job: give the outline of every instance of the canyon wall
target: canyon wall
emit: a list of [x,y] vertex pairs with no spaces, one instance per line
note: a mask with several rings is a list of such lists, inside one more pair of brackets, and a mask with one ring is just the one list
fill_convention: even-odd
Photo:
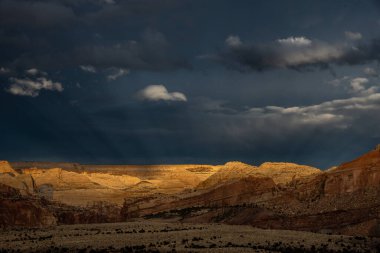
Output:
[[230,162],[222,165],[82,165],[74,163],[0,162],[0,202],[2,210],[0,217],[0,226],[19,226],[40,227],[64,224],[110,222],[124,221],[133,218],[168,218],[184,222],[222,222],[230,224],[250,224],[256,227],[299,230],[380,236],[380,149],[377,148],[350,162],[344,163],[327,171],[323,171],[309,166],[290,163],[269,162],[254,166],[238,162]]

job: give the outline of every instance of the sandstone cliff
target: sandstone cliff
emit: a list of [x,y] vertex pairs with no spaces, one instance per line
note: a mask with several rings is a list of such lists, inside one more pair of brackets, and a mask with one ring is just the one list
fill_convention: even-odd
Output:
[[308,166],[291,163],[279,163],[267,162],[260,165],[259,167],[253,166],[239,162],[229,162],[220,167],[218,171],[202,182],[198,185],[197,189],[205,189],[210,188],[235,179],[243,178],[248,176],[263,177],[269,177],[273,179],[276,184],[284,184],[288,183],[292,180],[316,174],[322,173],[319,169]]
[[124,221],[132,217],[166,217],[179,219],[185,222],[223,222],[231,224],[249,224],[263,228],[287,229],[380,236],[380,149],[378,148],[354,160],[325,171],[308,166],[291,163],[264,163],[259,166],[254,166],[238,162],[230,162],[223,165],[110,165],[83,165],[72,163],[14,163],[0,162],[0,205],[5,210],[0,216],[0,225],[48,226],[56,224],[62,224]]
[[57,220],[53,213],[48,210],[44,205],[44,203],[37,199],[23,197],[19,190],[6,185],[0,183],[0,227],[12,227],[16,226],[25,227],[42,227],[53,226],[57,224]]
[[326,231],[337,233],[356,234],[380,236],[380,182],[379,178],[380,156],[380,151],[377,149],[366,154],[351,162],[345,163],[332,170],[324,172],[311,167],[287,163],[265,163],[258,167],[251,166],[239,163],[233,163],[222,166],[220,170],[199,185],[196,192],[177,195],[177,198],[168,199],[166,202],[149,200],[150,205],[140,201],[128,206],[133,216],[163,217],[177,215],[184,221],[191,222],[224,222],[232,224],[250,224],[263,228],[306,230],[321,232]]

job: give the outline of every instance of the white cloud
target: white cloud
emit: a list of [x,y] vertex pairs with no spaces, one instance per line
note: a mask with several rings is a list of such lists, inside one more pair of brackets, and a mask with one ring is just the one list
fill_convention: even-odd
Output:
[[150,85],[137,93],[138,97],[143,100],[154,101],[161,101],[159,100],[166,101],[179,101],[186,102],[187,100],[186,96],[182,93],[178,92],[168,92],[167,88],[163,85]]
[[81,65],[78,67],[82,68],[80,69],[86,72],[95,73],[97,72],[95,67],[90,65]]
[[278,111],[284,114],[289,113],[316,113],[314,114],[328,113],[335,114],[340,111],[355,109],[361,109],[380,108],[380,93],[375,93],[377,94],[372,94],[367,96],[359,97],[353,97],[345,99],[338,99],[329,101],[314,105],[309,106],[293,107],[274,107],[266,107],[266,109],[274,111]]
[[351,80],[350,83],[351,92],[360,95],[368,95],[376,93],[378,91],[378,87],[374,86],[371,86],[367,88],[366,85],[367,84],[369,83],[369,79],[362,77],[358,77]]
[[320,44],[310,47],[308,47],[303,50],[295,50],[287,51],[283,52],[279,62],[278,61],[279,66],[283,67],[290,66],[296,66],[309,64],[313,64],[321,62],[324,62],[339,58],[344,53],[338,48],[330,45],[324,44]]
[[33,75],[37,75],[39,71],[37,70],[39,69],[34,68],[32,68],[25,71],[27,74]]
[[237,47],[241,45],[242,45],[242,43],[239,36],[230,35],[225,41],[226,44],[230,47]]
[[113,81],[124,75],[130,74],[128,73],[131,72],[127,69],[124,69],[120,68],[118,69],[114,69],[112,74],[109,74],[107,77],[108,80],[112,80]]
[[378,75],[377,71],[373,68],[369,67],[365,67],[367,68],[364,68],[363,72],[369,76],[376,76],[374,77],[378,76]]
[[226,43],[231,50],[231,54],[226,54],[233,57],[237,57],[236,60],[240,61],[244,59],[252,57],[252,61],[244,61],[244,64],[247,64],[253,68],[261,70],[268,68],[283,68],[303,66],[317,64],[321,64],[338,59],[344,55],[344,48],[340,46],[317,41],[318,42],[313,42],[305,37],[291,37],[277,40],[276,43],[265,45],[257,45],[243,44],[238,37],[230,37],[227,38]]
[[346,128],[354,118],[364,112],[366,113],[370,110],[380,110],[380,93],[375,93],[373,94],[368,94],[364,96],[333,100],[314,105],[308,106],[282,107],[274,106],[258,107],[249,109],[245,114],[248,118],[254,119],[257,124],[264,125],[274,125],[289,129],[298,129],[305,126],[321,126],[325,125],[334,128]]
[[312,44],[312,42],[311,40],[306,38],[307,37],[287,37],[289,38],[282,39],[278,39],[277,42],[283,45],[292,46],[308,46]]
[[46,90],[62,92],[63,91],[63,87],[61,83],[57,82],[52,82],[54,81],[44,78],[46,77],[42,77],[34,80],[28,79],[10,78],[10,79],[12,83],[7,90],[10,93],[14,95],[26,96],[37,97],[39,94],[41,90]]
[[363,38],[361,37],[363,37],[361,33],[357,32],[346,31],[345,34],[346,38],[350,40],[359,40]]
[[365,90],[365,84],[369,82],[370,81],[366,78],[360,77],[356,77],[358,78],[355,78],[350,81],[350,85],[352,89],[353,92],[357,92],[358,93],[364,90]]
[[343,76],[345,77],[337,78],[328,82],[330,84],[336,87],[337,87],[341,86],[342,87],[350,93],[353,94],[361,96],[369,95],[378,92],[379,88],[380,87],[374,86],[368,86],[368,85],[370,81],[368,78],[362,77],[358,77],[352,78],[348,76]]
[[369,95],[377,93],[379,90],[379,88],[375,86],[372,86],[360,92],[361,95]]
[[215,56],[206,58],[217,61],[223,64],[227,67],[237,69],[243,71],[264,71],[279,68],[298,69],[296,70],[305,69],[311,70],[316,69],[324,69],[334,65],[354,65],[377,61],[376,53],[380,48],[376,41],[372,41],[365,43],[354,42],[356,43],[339,42],[331,43],[318,40],[311,40],[305,37],[294,37],[282,38],[269,43],[252,43],[242,42],[238,36],[230,36],[225,40],[226,46],[221,50]]
[[35,76],[38,75],[47,75],[47,73],[39,70],[35,68],[32,68],[24,71],[29,75]]
[[[380,123],[380,119],[374,115],[380,115],[380,93],[351,97],[343,99],[337,99],[311,105],[305,105],[285,107],[286,106],[268,106],[236,109],[236,107],[226,110],[230,106],[222,101],[217,105],[213,106],[211,111],[208,107],[203,108],[205,117],[210,120],[206,122],[205,132],[212,128],[212,134],[217,136],[225,141],[234,143],[237,142],[244,144],[250,142],[265,146],[269,143],[287,143],[304,138],[308,140],[325,136],[329,138],[338,134],[344,134],[349,132],[366,136],[371,136],[377,131],[377,127]],[[215,124],[219,127],[214,128]]]

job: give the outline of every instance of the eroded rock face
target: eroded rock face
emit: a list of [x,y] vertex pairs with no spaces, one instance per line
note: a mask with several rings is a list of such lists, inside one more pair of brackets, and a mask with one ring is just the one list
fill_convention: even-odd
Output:
[[129,211],[133,213],[133,214],[125,216],[137,217],[173,209],[186,208],[197,206],[223,206],[238,205],[244,203],[250,203],[256,201],[254,200],[269,198],[276,190],[276,186],[274,182],[271,178],[248,176],[217,187],[197,195],[196,193],[191,196],[183,195],[180,200],[177,199],[173,201],[163,202],[156,205],[150,206],[143,202],[139,202],[134,205],[129,205]]
[[103,223],[111,223],[124,221],[126,220],[121,211],[121,207],[110,203],[104,202],[98,202],[84,208],[72,207],[64,205],[56,206],[51,207],[52,210],[57,220],[57,224],[80,224]]
[[347,193],[351,193],[357,191],[379,188],[380,184],[380,150],[376,149],[350,162],[344,163],[333,170],[327,173],[327,179],[325,185],[325,194],[330,195],[334,195]]
[[18,226],[19,227],[45,227],[54,226],[57,224],[57,220],[55,216],[51,212],[45,208],[38,202],[30,200],[14,200],[0,199],[0,204],[2,211],[0,214],[0,227]]
[[[125,198],[144,197],[148,195],[161,194],[175,194],[184,190],[193,188],[217,170],[214,166],[196,165],[169,165],[165,166],[161,165],[145,166],[110,166],[110,168],[102,166],[83,166],[76,164],[63,164],[68,170],[60,168],[45,168],[49,165],[58,165],[53,163],[42,163],[43,168],[24,168],[29,163],[16,163],[20,172],[20,177],[29,177],[33,179],[35,189],[34,192],[40,197],[74,206],[86,206],[95,202],[105,201],[119,205],[123,203]],[[16,184],[25,185],[25,181],[13,178],[8,175],[3,177],[0,173],[0,182],[4,182],[6,178],[9,184],[16,188]],[[31,165],[39,165],[39,163],[31,163]]]
[[234,161],[236,162],[229,162],[222,166],[220,166],[219,170],[203,181],[196,187],[199,189],[208,189],[219,186],[229,181],[244,178],[248,176],[254,172],[257,168],[257,167]]
[[33,178],[27,175],[23,175],[10,173],[3,173],[1,174],[0,175],[0,183],[4,184],[19,190],[20,191],[22,195],[29,195],[33,194],[34,190]]
[[135,177],[127,175],[115,175],[103,173],[89,173],[85,172],[84,175],[88,177],[88,179],[95,183],[103,186],[108,188],[117,189],[127,189],[127,188],[137,184],[142,181],[137,177]]
[[10,173],[17,174],[17,172],[10,166],[9,162],[5,161],[0,161],[0,173]]
[[16,226],[23,227],[42,227],[53,226],[57,224],[56,218],[44,205],[40,200],[36,199],[27,198],[23,197],[19,190],[3,184],[0,184],[0,227],[12,227]]
[[80,173],[64,170],[60,168],[43,169],[33,168],[22,170],[23,175],[28,175],[32,177],[35,185],[35,192],[39,197],[43,197],[53,201],[76,206],[85,206],[93,202],[107,200],[113,203],[122,203],[125,196],[125,193],[117,189],[100,184],[84,173]]
[[29,195],[33,194],[34,190],[34,183],[32,177],[29,175],[21,174],[17,172],[12,168],[8,162],[4,161],[0,161],[0,183],[11,187],[19,190],[22,195]]
[[322,173],[319,169],[308,166],[291,163],[267,162],[260,165],[259,167],[253,166],[239,162],[230,162],[220,167],[218,171],[207,179],[199,184],[197,188],[200,189],[206,189],[214,187],[232,180],[238,179],[250,176],[261,177],[269,177],[273,179],[276,184],[286,184],[292,181],[292,180],[308,176],[310,175]]
[[22,195],[21,195],[20,191],[14,188],[7,185],[3,184],[0,183],[0,198],[3,199],[17,199],[21,198]]
[[287,184],[293,180],[313,175],[323,173],[319,169],[309,166],[292,163],[271,162],[267,162],[262,164],[258,167],[258,172],[264,175],[272,178],[276,184]]
[[[19,163],[17,169],[13,169],[8,162],[0,163],[0,202],[7,210],[0,218],[0,224],[6,225],[47,226],[57,224],[63,224],[123,221],[132,217],[144,217],[162,213],[175,214],[185,222],[223,222],[231,224],[250,224],[257,227],[317,231],[324,231],[375,236],[379,235],[380,205],[380,149],[378,148],[358,158],[326,171],[321,171],[313,167],[288,163],[265,163],[257,167],[238,162],[230,162],[220,166],[204,165],[183,165],[113,166],[108,167],[72,164],[63,164],[65,168],[46,168],[53,163],[43,163],[44,168],[25,168],[26,163]],[[19,216],[14,215],[18,209],[23,210]]]
[[[250,224],[263,228],[269,228],[319,231],[327,231],[338,233],[368,235],[376,236],[379,230],[380,210],[380,182],[379,178],[380,156],[380,150],[374,150],[351,162],[345,163],[333,169],[323,172],[311,167],[287,163],[265,163],[258,167],[235,163],[223,167],[206,181],[202,182],[195,192],[179,195],[175,198],[162,202],[149,200],[150,205],[144,205],[144,201],[136,203],[137,208],[133,210],[133,203],[128,207],[134,215],[156,215],[178,213],[182,215],[181,220],[191,222],[224,222],[232,224]],[[187,211],[175,211],[182,208]],[[192,211],[192,207],[197,207]]]

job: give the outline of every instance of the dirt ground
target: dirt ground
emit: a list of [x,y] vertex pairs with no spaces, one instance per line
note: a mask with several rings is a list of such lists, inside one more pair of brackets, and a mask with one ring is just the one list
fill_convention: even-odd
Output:
[[0,252],[136,252],[378,252],[380,243],[380,238],[355,237],[280,230],[265,230],[254,228],[250,226],[245,226],[214,224],[196,224],[167,223],[159,221],[137,221],[122,223],[65,225],[47,229],[17,229],[0,231]]

